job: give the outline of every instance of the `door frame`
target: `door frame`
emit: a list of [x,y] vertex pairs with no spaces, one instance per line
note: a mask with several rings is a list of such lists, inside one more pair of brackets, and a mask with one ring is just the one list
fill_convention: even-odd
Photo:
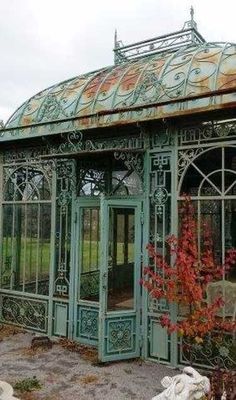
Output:
[[[141,353],[140,343],[141,321],[141,289],[140,285],[142,256],[142,199],[136,199],[125,198],[111,199],[101,196],[101,246],[101,253],[100,258],[101,262],[100,279],[100,293],[99,316],[99,337],[98,350],[99,360],[103,362],[133,358],[139,357]],[[135,249],[134,272],[134,296],[134,310],[107,311],[108,268],[109,218],[109,210],[111,207],[116,208],[134,208],[135,212],[135,240],[134,245]],[[112,350],[109,339],[109,334],[116,324],[118,331],[117,335],[122,335],[125,328],[129,338],[130,347],[122,349]]]
[[[73,332],[73,338],[74,340],[87,345],[98,345],[98,319],[100,298],[98,302],[80,299],[81,265],[81,245],[80,247],[81,239],[81,231],[82,227],[81,218],[81,210],[84,208],[91,208],[96,207],[101,210],[101,203],[99,197],[97,198],[80,197],[76,199],[75,206],[76,212],[75,245],[75,256],[74,279],[74,283],[73,320],[74,327]],[[89,325],[93,331],[89,335]],[[101,212],[100,210],[100,224],[101,222]]]

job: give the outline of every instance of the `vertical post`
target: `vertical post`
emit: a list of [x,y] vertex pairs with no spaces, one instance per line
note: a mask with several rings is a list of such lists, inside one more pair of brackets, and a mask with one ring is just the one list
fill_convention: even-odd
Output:
[[[150,240],[149,236],[150,228],[150,195],[149,197],[150,189],[150,155],[148,147],[148,143],[146,143],[146,151],[144,155],[144,163],[143,186],[144,199],[143,204],[143,219],[144,223],[142,229],[143,229],[142,252],[142,257],[143,263],[142,268],[144,265],[148,265],[149,260],[148,257],[148,253],[146,250],[146,246]],[[148,291],[142,288],[142,294],[141,298],[142,306],[141,319],[142,317],[141,324],[141,333],[145,339],[143,342],[142,351],[142,355],[143,359],[148,357],[148,330],[149,332],[148,325]],[[148,142],[150,138],[146,137],[146,142]],[[140,272],[143,274],[143,271]]]
[[108,243],[108,238],[109,216],[108,211],[106,206],[104,194],[101,194],[100,199],[100,239],[101,243],[100,250],[100,264],[101,262],[100,279],[99,314],[99,322],[98,326],[99,326],[98,354],[99,360],[103,361],[104,347],[104,330],[106,306],[107,284],[107,278],[108,280],[107,271],[107,265]]
[[[74,316],[78,314],[75,312],[75,308],[77,305],[77,292],[76,287],[77,277],[75,276],[77,271],[76,264],[77,257],[76,256],[76,252],[78,244],[76,240],[77,236],[77,232],[76,232],[78,228],[76,214],[77,211],[76,206],[77,205],[76,200],[76,184],[72,189],[72,193],[71,216],[71,230],[70,253],[70,273],[69,304],[69,310],[68,333],[68,337],[73,340],[75,334],[74,329],[76,329],[75,325],[76,321],[74,320]],[[75,183],[76,181],[76,169],[74,164],[73,172]]]
[[50,250],[50,271],[49,288],[49,292],[48,315],[48,332],[49,336],[53,336],[53,305],[54,283],[55,261],[55,247],[56,243],[55,239],[56,233],[56,171],[55,164],[53,164],[52,173],[52,187],[51,210],[51,227]]
[[[3,207],[2,203],[3,199],[3,157],[1,153],[0,154],[0,289],[1,291],[2,284],[2,280],[3,262]],[[2,308],[1,306],[0,309],[0,315],[1,317]],[[1,301],[0,303],[1,305]]]
[[[172,135],[173,139],[172,156],[172,161],[171,166],[172,174],[171,197],[171,231],[176,237],[178,234],[178,212],[177,193],[178,165],[177,136],[177,132],[173,130]],[[171,366],[176,367],[178,363],[178,340],[177,333],[171,333]],[[178,312],[177,305],[172,305],[170,312],[172,322],[177,322],[177,314]],[[174,256],[172,256],[172,264],[174,261]]]

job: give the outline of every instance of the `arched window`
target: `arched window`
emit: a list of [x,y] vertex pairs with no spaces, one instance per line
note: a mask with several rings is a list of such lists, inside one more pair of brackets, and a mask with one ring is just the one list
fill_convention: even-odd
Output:
[[[194,157],[189,153],[185,153],[185,158],[187,166],[181,177],[179,188],[179,200],[184,193],[191,196],[196,212],[196,216],[198,223],[198,244],[200,250],[202,243],[203,223],[207,224],[212,236],[214,254],[217,262],[224,264],[226,254],[228,249],[236,248],[236,147],[232,146],[222,146],[204,150],[204,149]],[[230,280],[236,282],[235,268],[230,273],[225,275],[224,279]]]

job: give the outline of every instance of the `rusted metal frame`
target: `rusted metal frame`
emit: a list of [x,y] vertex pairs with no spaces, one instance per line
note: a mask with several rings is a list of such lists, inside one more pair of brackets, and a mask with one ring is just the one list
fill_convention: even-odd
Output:
[[[31,96],[28,100],[28,102],[27,100],[24,108],[23,106],[23,109],[20,115],[19,114],[19,119],[21,122],[22,117],[24,114],[24,113],[28,106],[31,100],[32,99],[34,98],[42,92],[43,91],[40,91],[35,95]],[[10,117],[6,124],[7,124],[9,120],[10,122],[10,120],[24,104],[17,108],[17,109],[13,115],[13,116]],[[48,93],[53,87],[57,86],[57,84],[56,84],[52,86],[51,86],[48,88],[44,90],[45,92],[47,89],[47,95]],[[39,107],[41,110],[42,103],[41,106]],[[37,115],[39,110],[38,108]]]
[[[145,64],[143,69],[141,73],[140,73],[134,88],[132,96],[133,98],[138,85],[146,71],[150,65],[153,61],[152,57],[149,62]],[[158,78],[159,80],[160,82],[160,77]]]
[[[123,108],[111,109],[102,111],[92,114],[88,114],[84,116],[77,116],[68,118],[64,118],[59,120],[54,120],[49,122],[34,123],[30,125],[21,126],[20,128],[13,127],[2,130],[2,137],[5,132],[17,130],[17,129],[21,130],[25,128],[27,129],[31,127],[39,126],[44,125],[49,125],[53,123],[60,124],[58,123],[64,122],[84,119],[96,116],[99,117],[99,116],[115,114],[120,113],[118,112],[138,111],[142,109],[146,109],[154,107],[159,107],[167,105],[174,103],[178,103],[201,99],[209,97],[231,94],[236,92],[236,87],[231,88],[221,89],[211,91],[201,94],[192,95],[188,97],[185,96],[176,98],[169,100],[154,103],[128,107],[129,108]],[[73,131],[69,131],[65,133],[72,132]],[[117,126],[119,123],[117,121]],[[1,130],[0,135],[1,137]]]
[[[228,44],[229,43],[225,43],[225,44],[221,52],[220,57],[217,64],[217,68],[215,74],[214,86],[213,86],[215,90],[216,86],[218,79],[220,69],[221,65],[221,61],[223,57],[225,49],[227,48]],[[212,102],[215,103],[215,98],[214,99],[213,97]]]
[[[111,68],[109,72],[106,74],[104,78],[100,84],[97,89],[96,94],[94,97],[93,104],[91,108],[93,113],[95,112],[95,107],[98,97],[98,95],[102,86],[107,79],[109,79],[109,76],[113,74],[115,70],[115,68]],[[112,97],[113,95],[113,91],[111,96]]]
[[[78,106],[81,98],[82,97],[85,90],[94,79],[103,72],[109,70],[113,70],[113,67],[108,67],[100,69],[95,73],[93,74],[89,80],[85,82],[85,84],[81,90],[80,94],[77,98],[77,100],[74,109],[75,114]],[[79,118],[84,118],[82,117],[76,117]],[[73,119],[71,118],[70,118],[68,119]],[[76,118],[75,116],[74,118]]]
[[205,43],[203,47],[199,48],[197,48],[195,52],[192,53],[191,61],[190,62],[185,76],[185,80],[183,92],[183,93],[186,98],[186,89],[187,87],[189,74],[191,70],[193,63],[193,61],[196,55],[199,51],[201,51],[208,46],[208,43]]
[[[129,72],[133,67],[133,64],[131,64],[127,70],[126,68],[123,74],[122,74],[120,78],[117,82],[116,87],[113,93],[113,97],[111,105],[111,110],[115,109],[114,108],[116,97],[119,87],[120,89],[120,84],[123,79]],[[98,113],[95,114],[98,115]]]
[[[37,119],[39,114],[41,111],[41,110],[48,98],[51,94],[53,90],[59,86],[58,83],[48,88],[47,94],[44,97],[44,98],[41,103],[37,110],[36,115],[36,119]],[[62,83],[59,84],[62,85]],[[34,95],[33,97],[35,97]]]
[[[176,58],[176,56],[183,51],[183,50],[182,46],[180,49],[175,52],[174,52],[172,56],[168,58],[167,59],[164,66],[163,67],[159,76],[159,81],[162,81],[164,75],[167,69],[174,58]],[[174,100],[168,100],[168,102],[172,102]],[[187,46],[184,48],[187,49]],[[161,105],[161,101],[159,104]]]

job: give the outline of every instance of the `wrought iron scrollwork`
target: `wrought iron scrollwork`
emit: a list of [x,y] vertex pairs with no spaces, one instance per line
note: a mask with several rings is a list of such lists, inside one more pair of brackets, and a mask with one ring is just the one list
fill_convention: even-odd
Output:
[[236,121],[232,121],[220,122],[211,121],[200,125],[184,127],[179,130],[178,138],[179,146],[184,146],[203,143],[212,142],[223,140],[227,137],[228,138],[236,138]]
[[189,339],[182,338],[180,346],[180,362],[184,364],[186,363],[201,367],[206,365],[210,368],[222,368],[226,370],[229,369],[236,369],[236,362],[235,353],[236,345],[235,338],[233,338],[233,335],[225,334],[222,338],[222,335],[218,338],[209,334],[205,341],[202,343],[191,343]]
[[70,282],[69,278],[70,270],[70,255],[71,233],[71,207],[72,197],[75,192],[76,188],[75,160],[59,160],[56,165],[57,181],[57,191],[56,214],[56,267],[54,285],[54,293],[58,296],[69,296],[69,288]]
[[143,161],[143,154],[138,153],[124,152],[114,152],[114,158],[117,160],[121,160],[127,168],[128,170],[132,170],[136,172],[138,176],[142,179],[143,175],[144,168]]
[[45,301],[36,300],[29,298],[21,298],[13,296],[2,295],[2,317],[3,321],[21,326],[27,328],[45,332],[47,329],[47,302]]

